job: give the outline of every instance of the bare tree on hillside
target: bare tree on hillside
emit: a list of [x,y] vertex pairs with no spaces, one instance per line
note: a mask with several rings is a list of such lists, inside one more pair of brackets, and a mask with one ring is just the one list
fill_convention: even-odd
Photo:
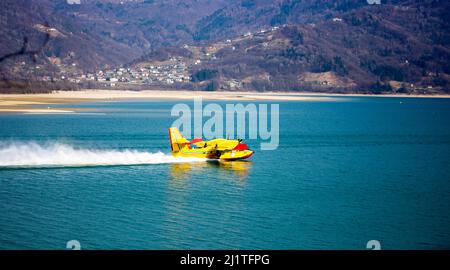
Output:
[[[36,63],[38,57],[47,45],[50,39],[50,34],[46,31],[43,41],[39,46],[39,47],[34,49],[30,49],[29,39],[27,36],[23,37],[22,45],[20,49],[19,49],[14,52],[0,56],[0,82],[4,88],[24,88],[29,86],[30,79],[27,79],[25,84],[21,83],[14,82],[9,80],[7,75],[2,64],[4,62],[9,59],[19,57],[25,56],[26,57],[30,57],[33,62]],[[47,21],[43,24],[46,28],[50,27]]]

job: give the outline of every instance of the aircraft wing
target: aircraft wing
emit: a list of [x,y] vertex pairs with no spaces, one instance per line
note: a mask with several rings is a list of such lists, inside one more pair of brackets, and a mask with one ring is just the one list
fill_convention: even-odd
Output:
[[219,151],[229,150],[233,150],[240,142],[237,140],[218,139],[214,139],[214,140],[209,141],[208,140],[207,145]]

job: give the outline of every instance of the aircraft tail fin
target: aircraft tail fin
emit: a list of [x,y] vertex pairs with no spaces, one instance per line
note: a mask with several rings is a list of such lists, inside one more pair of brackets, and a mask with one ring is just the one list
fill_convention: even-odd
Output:
[[185,145],[189,143],[189,141],[183,137],[178,128],[172,127],[170,128],[169,129],[169,135],[170,143],[172,150],[173,153],[179,152],[183,147]]

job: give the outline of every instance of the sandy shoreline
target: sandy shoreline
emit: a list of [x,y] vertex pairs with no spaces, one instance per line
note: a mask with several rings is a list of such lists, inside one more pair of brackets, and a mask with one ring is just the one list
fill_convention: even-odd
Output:
[[[176,90],[170,91],[155,90],[141,91],[111,90],[82,90],[78,91],[55,91],[51,93],[33,94],[0,94],[0,112],[45,113],[67,113],[79,111],[76,109],[71,109],[70,104],[85,102],[125,100],[191,100],[196,97],[201,97],[205,100],[222,100],[247,101],[334,101],[342,97],[362,97],[366,96],[385,97],[404,97],[437,98],[450,98],[450,96],[444,95],[429,96],[411,95],[373,95],[351,94],[302,93],[280,92],[266,92],[262,93],[254,92],[216,92],[194,91],[180,91]],[[52,104],[68,104],[67,108],[52,108]],[[33,105],[45,105],[49,105],[38,108],[34,108]]]

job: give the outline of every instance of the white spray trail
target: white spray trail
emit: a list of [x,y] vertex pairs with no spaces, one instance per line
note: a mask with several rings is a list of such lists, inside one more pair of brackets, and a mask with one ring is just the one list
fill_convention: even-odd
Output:
[[33,142],[11,142],[7,143],[0,143],[0,167],[19,167],[72,166],[98,166],[121,165],[159,164],[173,163],[194,162],[205,161],[205,159],[193,158],[173,157],[172,155],[159,152],[154,153],[131,150],[112,150],[90,149],[77,148],[67,144],[59,143],[48,143],[43,145]]

